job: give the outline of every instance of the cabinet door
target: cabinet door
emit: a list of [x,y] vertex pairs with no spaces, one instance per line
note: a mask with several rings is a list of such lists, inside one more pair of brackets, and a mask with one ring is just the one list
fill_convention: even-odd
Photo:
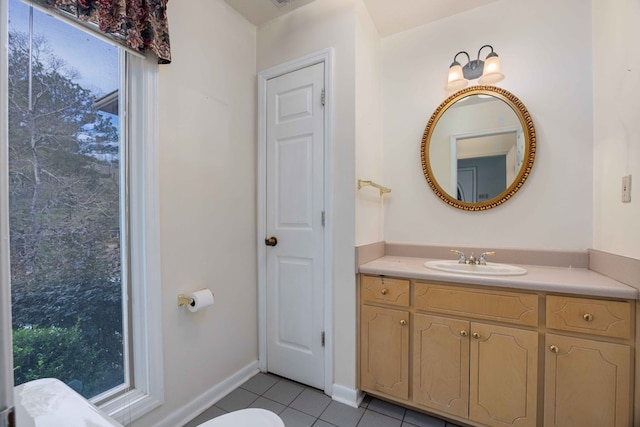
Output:
[[466,418],[468,414],[469,376],[469,322],[456,319],[428,315],[416,314],[413,323],[413,400],[422,405],[440,410]]
[[631,350],[629,346],[550,334],[546,334],[545,377],[545,426],[552,427],[626,427],[630,425],[630,370]]
[[379,391],[391,396],[407,399],[408,395],[409,336],[409,315],[408,311],[383,308],[365,305],[361,306],[360,344],[360,387],[364,390]]
[[503,427],[505,426],[532,427],[536,426],[538,353],[538,332],[483,324],[471,322],[470,373],[470,399],[469,418],[473,420],[489,426]]

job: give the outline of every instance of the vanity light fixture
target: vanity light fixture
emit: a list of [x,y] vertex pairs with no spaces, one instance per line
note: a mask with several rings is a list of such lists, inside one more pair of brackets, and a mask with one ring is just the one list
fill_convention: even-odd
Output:
[[[469,54],[465,51],[461,51],[456,54],[449,70],[447,84],[444,88],[448,91],[454,91],[459,90],[465,87],[469,84],[469,80],[478,79],[478,84],[485,85],[496,83],[504,79],[504,75],[500,71],[500,60],[498,56],[494,51],[492,45],[483,45],[478,52],[477,59],[471,60]],[[457,57],[461,54],[467,55],[467,63],[463,66],[457,61]],[[481,51],[485,48],[490,48],[491,52],[485,57],[485,61],[480,59]]]

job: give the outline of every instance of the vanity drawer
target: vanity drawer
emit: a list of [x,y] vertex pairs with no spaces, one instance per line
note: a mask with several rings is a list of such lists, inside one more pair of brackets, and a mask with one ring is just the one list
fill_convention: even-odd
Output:
[[391,278],[380,276],[371,276],[363,275],[361,278],[361,293],[362,299],[366,302],[374,302],[387,304],[396,306],[409,307],[410,284],[409,280]]
[[629,339],[631,331],[632,308],[630,303],[625,301],[615,301],[581,298],[558,296],[547,296],[546,311],[546,326],[553,329]]
[[478,318],[523,325],[538,326],[538,296],[534,294],[460,287],[417,282],[415,285],[414,302],[416,309],[459,316]]

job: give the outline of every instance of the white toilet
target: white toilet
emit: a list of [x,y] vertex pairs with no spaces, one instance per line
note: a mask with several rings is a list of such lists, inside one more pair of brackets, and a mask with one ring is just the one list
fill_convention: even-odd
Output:
[[198,427],[286,427],[280,417],[274,413],[268,410],[256,408],[248,408],[219,416],[204,423],[199,425]]

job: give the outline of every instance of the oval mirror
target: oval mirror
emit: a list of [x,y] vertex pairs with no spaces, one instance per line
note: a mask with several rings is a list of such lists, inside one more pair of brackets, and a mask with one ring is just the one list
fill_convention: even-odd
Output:
[[536,138],[533,122],[524,104],[510,92],[493,86],[473,86],[457,92],[446,99],[434,112],[427,124],[422,138],[421,153],[423,172],[428,183],[437,196],[450,205],[463,210],[476,211],[493,208],[507,201],[519,190],[530,174],[536,151]]

